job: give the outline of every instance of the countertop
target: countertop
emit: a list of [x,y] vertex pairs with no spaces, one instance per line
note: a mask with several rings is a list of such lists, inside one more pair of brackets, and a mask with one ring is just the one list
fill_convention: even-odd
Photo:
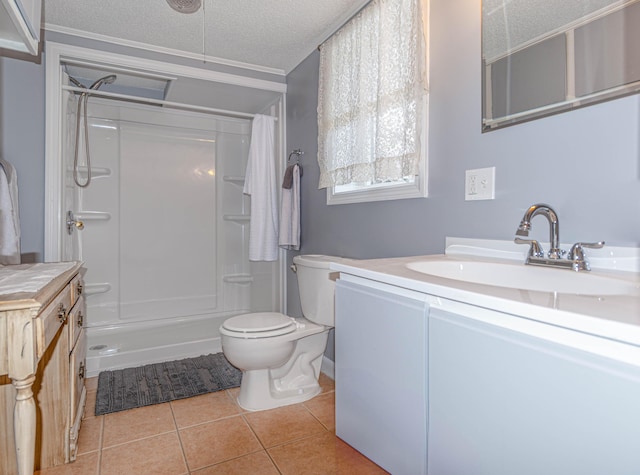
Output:
[[[490,257],[478,255],[482,253],[460,251],[470,243],[465,240],[463,247],[459,242],[447,246],[447,254],[361,260],[345,259],[330,265],[332,270],[442,298],[582,332],[640,346],[640,272],[598,269],[592,271],[591,275],[604,275],[629,282],[634,291],[626,295],[582,295],[566,293],[534,291],[473,283],[429,275],[409,269],[406,265],[412,262],[440,259],[463,260],[476,260],[517,263],[512,259],[506,261],[493,256],[505,253],[494,253]],[[548,272],[574,272],[570,270],[548,268]]]
[[79,262],[56,262],[54,263],[40,263],[0,266],[0,311],[4,311],[29,307],[38,308],[47,304],[55,295],[55,291],[61,287],[57,284],[64,280],[68,281],[74,276],[83,264]]

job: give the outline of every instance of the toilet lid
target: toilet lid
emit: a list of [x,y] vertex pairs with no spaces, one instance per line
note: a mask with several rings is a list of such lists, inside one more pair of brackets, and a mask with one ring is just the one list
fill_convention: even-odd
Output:
[[228,319],[223,323],[223,327],[230,331],[245,333],[257,333],[264,337],[269,336],[276,336],[286,334],[295,331],[296,325],[294,321],[289,317],[283,314],[274,312],[266,312],[262,313],[256,313],[244,314],[232,317]]

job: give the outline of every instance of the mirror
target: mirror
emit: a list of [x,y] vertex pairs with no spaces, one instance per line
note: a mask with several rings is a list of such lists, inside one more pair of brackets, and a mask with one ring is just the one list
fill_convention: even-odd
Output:
[[482,0],[482,25],[483,111],[482,130],[487,131],[638,92],[640,85],[640,0]]

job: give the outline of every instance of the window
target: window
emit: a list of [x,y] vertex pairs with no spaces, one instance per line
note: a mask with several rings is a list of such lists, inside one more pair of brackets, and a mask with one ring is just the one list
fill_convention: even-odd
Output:
[[427,99],[425,34],[422,0],[374,0],[321,47],[318,116],[318,160],[320,167],[319,188],[327,188],[327,203],[333,204],[426,196],[426,119]]

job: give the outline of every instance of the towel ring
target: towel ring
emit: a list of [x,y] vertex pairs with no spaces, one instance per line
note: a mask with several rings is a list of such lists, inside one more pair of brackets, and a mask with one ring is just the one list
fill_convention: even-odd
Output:
[[296,155],[296,161],[299,161],[300,157],[300,156],[304,155],[304,152],[300,149],[295,149],[289,154],[288,158],[287,163],[291,163],[291,159],[293,155]]

